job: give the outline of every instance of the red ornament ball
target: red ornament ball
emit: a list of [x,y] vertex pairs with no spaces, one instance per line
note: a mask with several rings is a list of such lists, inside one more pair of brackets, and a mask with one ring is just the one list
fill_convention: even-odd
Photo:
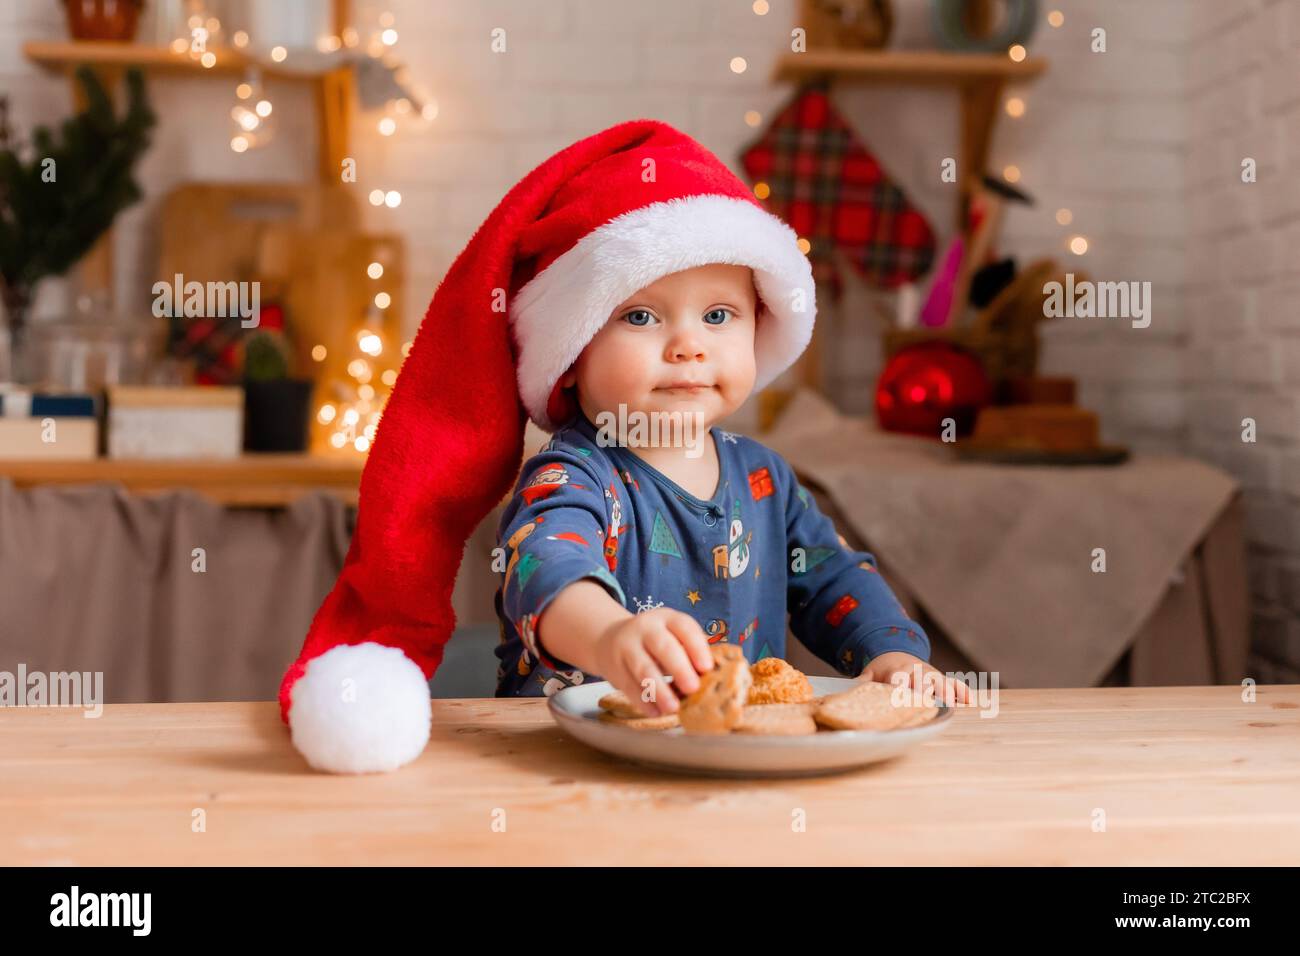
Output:
[[958,437],[972,432],[977,412],[991,401],[992,389],[981,363],[975,355],[948,342],[936,341],[907,346],[899,351],[887,362],[877,385],[875,405],[881,429],[940,438],[945,418],[954,419]]

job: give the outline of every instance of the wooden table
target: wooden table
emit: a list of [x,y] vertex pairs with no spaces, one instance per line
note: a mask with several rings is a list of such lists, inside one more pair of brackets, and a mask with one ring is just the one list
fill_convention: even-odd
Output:
[[[0,709],[0,864],[762,864],[1295,864],[1300,861],[1300,685],[1260,687],[1252,704],[1234,687],[1004,691],[995,718],[960,709],[945,734],[892,763],[840,776],[806,780],[736,781],[667,776],[615,761],[570,740],[553,724],[541,700],[435,700],[432,742],[418,762],[388,776],[342,777],[312,774],[294,751],[273,703],[115,705],[94,721],[68,709]],[[1092,830],[1097,810],[1106,812],[1105,833]],[[204,811],[206,832],[191,829],[198,810]],[[791,826],[799,810],[807,817],[804,833]]]

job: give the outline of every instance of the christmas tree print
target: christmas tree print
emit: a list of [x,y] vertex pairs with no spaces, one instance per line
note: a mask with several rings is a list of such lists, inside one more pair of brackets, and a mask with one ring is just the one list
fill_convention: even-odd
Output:
[[819,565],[836,553],[835,549],[824,547],[813,547],[806,550],[801,568],[796,564],[791,573],[796,576],[812,571]]
[[527,582],[541,562],[536,556],[530,553],[526,553],[521,556],[516,568],[517,586],[522,590]]
[[661,512],[656,511],[649,548],[651,552],[673,557],[682,558],[680,549]]
[[756,660],[761,660],[765,658],[773,656],[772,652],[768,643],[764,641],[760,652]]

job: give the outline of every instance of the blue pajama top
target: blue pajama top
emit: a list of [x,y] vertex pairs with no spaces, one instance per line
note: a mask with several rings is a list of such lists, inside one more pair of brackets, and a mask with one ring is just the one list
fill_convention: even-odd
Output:
[[847,676],[858,676],[871,659],[887,651],[903,651],[928,661],[929,641],[921,626],[909,618],[878,572],[872,554],[850,550],[782,457],[751,438],[711,428],[721,470],[717,490],[710,501],[696,498],[628,448],[598,444],[598,428],[581,412],[525,464],[498,528],[497,543],[505,565],[494,603],[501,626],[497,696],[549,696],[565,686],[602,679],[549,656],[536,642],[537,622],[551,600],[566,586],[585,577],[600,582],[614,599],[636,614],[663,605],[686,613],[698,622],[710,641],[737,643],[751,662],[769,656],[785,657],[787,625],[809,650]]

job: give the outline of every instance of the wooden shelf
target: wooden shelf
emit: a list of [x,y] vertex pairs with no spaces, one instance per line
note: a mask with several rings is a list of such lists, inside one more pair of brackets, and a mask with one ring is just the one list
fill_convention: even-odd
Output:
[[786,53],[777,62],[773,79],[779,82],[802,82],[824,77],[851,82],[962,86],[991,82],[1000,83],[1028,81],[1045,72],[1046,60],[1029,57],[1017,63],[1004,54],[963,54],[938,51],[842,50],[813,50],[803,53]]
[[236,459],[134,460],[97,459],[81,461],[36,460],[0,461],[0,478],[9,478],[19,489],[45,485],[77,485],[101,482],[121,483],[130,493],[149,494],[180,490],[195,491],[222,505],[266,507],[283,506],[306,494],[323,491],[355,506],[364,462],[361,458],[300,454],[249,454]]
[[[343,160],[348,154],[349,122],[352,94],[351,67],[346,65],[320,69],[291,69],[282,64],[265,64],[234,48],[211,48],[216,62],[208,68],[187,52],[179,53],[163,46],[103,41],[33,41],[23,44],[24,55],[35,64],[70,75],[79,64],[91,66],[110,89],[121,72],[133,66],[155,73],[187,74],[197,76],[243,74],[251,68],[260,69],[264,76],[310,83],[313,87],[321,132],[317,171],[320,182],[337,182]],[[78,106],[82,106],[80,88],[73,82],[73,94]]]
[[289,70],[277,64],[267,65],[234,48],[210,48],[216,59],[212,67],[207,67],[187,52],[177,53],[167,47],[106,41],[62,41],[50,42],[32,41],[24,44],[23,51],[28,60],[51,69],[71,70],[84,63],[93,67],[116,68],[139,67],[150,71],[177,72],[199,74],[242,73],[251,68],[261,69],[266,76],[315,81],[323,74],[321,70]]

